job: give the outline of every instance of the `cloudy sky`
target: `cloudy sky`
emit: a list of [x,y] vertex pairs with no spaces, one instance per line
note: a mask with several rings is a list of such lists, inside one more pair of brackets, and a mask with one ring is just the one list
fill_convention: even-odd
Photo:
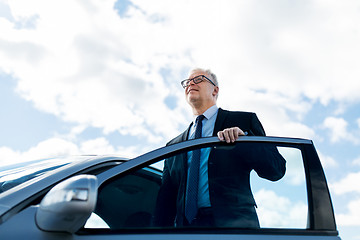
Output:
[[323,163],[333,198],[338,225],[342,239],[360,239],[357,229],[360,225],[360,37],[360,1],[308,0],[303,1],[229,0],[216,1],[200,0],[167,1],[163,0],[106,0],[96,1],[0,0],[0,165],[63,154],[107,154],[114,153],[129,157],[135,156],[163,145],[186,128],[192,118],[191,112],[185,101],[180,83],[193,67],[209,68],[217,74],[220,86],[219,106],[226,109],[256,112],[268,135],[308,138],[313,140]]

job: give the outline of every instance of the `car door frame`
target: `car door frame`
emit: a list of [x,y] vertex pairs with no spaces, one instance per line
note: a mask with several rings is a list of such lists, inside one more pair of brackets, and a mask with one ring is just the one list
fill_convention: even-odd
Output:
[[[294,138],[268,137],[245,136],[238,139],[237,142],[266,142],[280,144],[288,144],[293,147],[295,146],[301,150],[303,158],[306,178],[308,205],[308,225],[306,229],[271,229],[249,230],[236,230],[232,229],[229,233],[234,231],[249,234],[259,234],[292,235],[305,235],[328,236],[326,239],[339,239],[335,221],[334,212],[328,187],[323,169],[319,157],[311,140]],[[126,173],[126,172],[135,170],[154,163],[175,154],[185,151],[189,151],[199,147],[226,146],[226,143],[219,141],[217,137],[212,137],[208,138],[204,138],[187,141],[154,150],[108,170],[98,175],[99,188],[105,182]],[[156,231],[160,233],[174,233],[174,231],[178,233],[190,231],[185,229],[179,230],[175,229],[161,230],[146,229],[145,232],[152,231]],[[132,230],[124,230],[125,233]],[[203,230],[202,233],[209,233]],[[224,232],[224,229],[219,231]]]

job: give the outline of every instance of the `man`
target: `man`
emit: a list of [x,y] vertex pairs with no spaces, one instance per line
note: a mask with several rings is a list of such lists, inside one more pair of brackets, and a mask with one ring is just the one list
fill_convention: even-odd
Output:
[[[195,154],[196,150],[167,159],[164,166],[162,185],[159,192],[155,218],[155,224],[159,226],[202,226],[259,228],[259,223],[255,209],[256,205],[250,189],[249,176],[252,169],[256,171],[258,175],[273,181],[281,179],[285,172],[285,160],[277,152],[266,153],[261,156],[270,155],[269,159],[246,163],[246,167],[241,165],[247,160],[240,160],[243,156],[236,156],[231,153],[224,159],[231,159],[226,165],[223,161],[225,152],[217,149],[205,148]],[[264,130],[255,113],[226,111],[216,106],[219,89],[217,78],[211,71],[197,68],[191,71],[189,78],[181,82],[185,92],[186,100],[190,106],[196,119],[185,132],[170,141],[168,145],[200,137],[218,136],[221,141],[233,144],[239,136],[248,135],[266,136]],[[199,157],[197,170],[192,170],[195,163]]]

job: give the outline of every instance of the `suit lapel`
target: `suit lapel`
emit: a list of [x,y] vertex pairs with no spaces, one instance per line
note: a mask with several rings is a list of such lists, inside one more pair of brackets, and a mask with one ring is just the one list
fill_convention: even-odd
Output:
[[[181,142],[186,141],[188,140],[188,136],[189,136],[190,129],[193,123],[192,122],[186,130],[185,130],[181,136]],[[184,169],[187,169],[188,167],[187,157],[187,153],[183,153],[181,154],[182,158],[182,164]],[[185,171],[186,175],[184,176],[187,176],[187,171]]]
[[187,129],[187,131],[186,129],[182,136],[182,139],[180,140],[184,141],[188,140],[188,136],[189,136],[190,129],[193,123],[191,123]]

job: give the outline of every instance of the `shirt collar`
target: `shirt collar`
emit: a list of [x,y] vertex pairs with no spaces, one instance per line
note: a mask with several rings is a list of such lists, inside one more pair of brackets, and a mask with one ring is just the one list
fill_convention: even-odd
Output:
[[[204,115],[207,120],[208,120],[212,117],[217,113],[218,109],[217,105],[216,104],[206,110],[202,115]],[[193,125],[194,124],[195,126],[196,119],[198,115],[194,115]]]

